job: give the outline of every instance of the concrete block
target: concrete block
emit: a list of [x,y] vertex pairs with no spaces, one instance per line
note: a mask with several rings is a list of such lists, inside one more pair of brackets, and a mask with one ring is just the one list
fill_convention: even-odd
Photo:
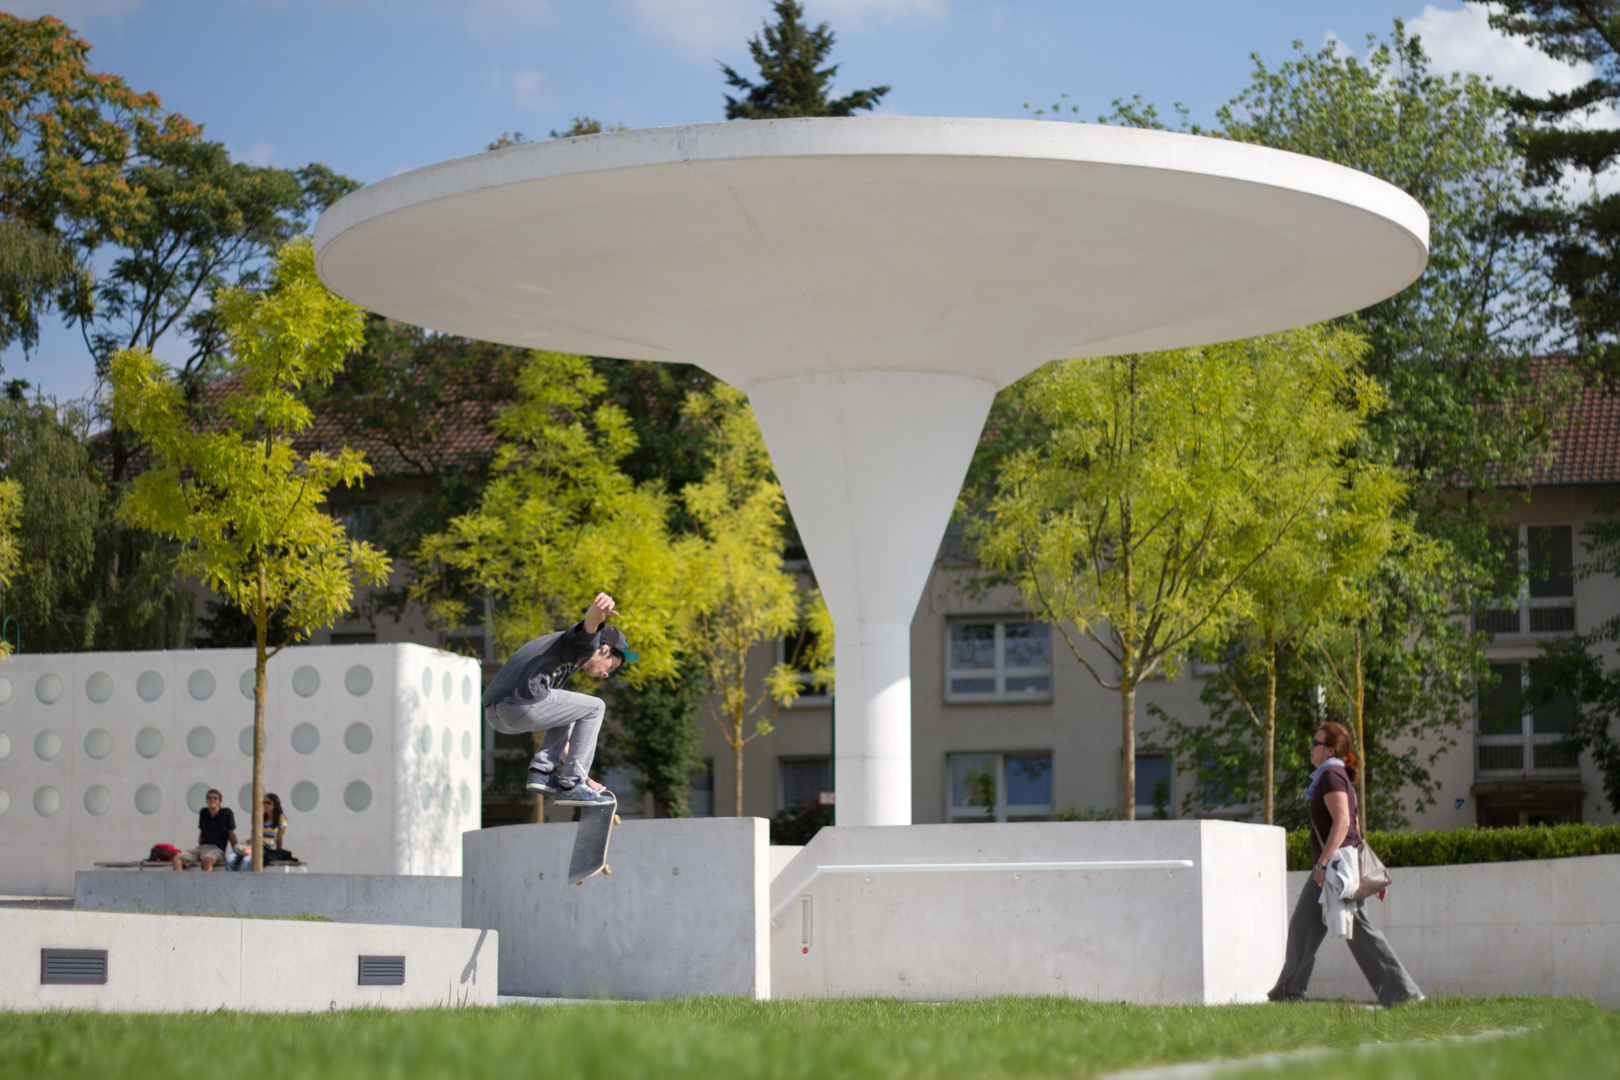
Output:
[[[498,939],[493,932],[438,928],[337,925],[307,922],[85,912],[0,909],[0,1010],[32,1011],[59,1008],[138,1012],[208,1011],[218,1009],[265,1011],[317,1011],[365,1006],[395,1008],[496,1003],[498,976]],[[44,948],[105,949],[108,953],[108,982],[104,985],[40,985],[40,950]],[[358,986],[358,957],[363,954],[405,956],[405,984],[397,986]]]
[[[774,880],[771,907],[789,902],[772,927],[772,989],[777,997],[882,996],[937,1000],[1009,994],[1053,994],[1102,1000],[1205,1003],[1260,1000],[1281,966],[1284,933],[1284,841],[1282,829],[1218,821],[932,825],[823,829]],[[1022,870],[823,874],[806,883],[818,865],[1158,860],[1191,859],[1191,869]],[[809,897],[811,926],[806,945],[803,898]]]
[[74,903],[78,910],[286,916],[317,913],[340,923],[461,927],[461,881],[459,877],[424,875],[269,874],[101,870],[78,872],[75,876]]
[[614,871],[571,887],[565,877],[576,828],[573,824],[515,825],[470,832],[463,837],[462,925],[500,931],[502,994],[559,997],[657,998],[711,994],[767,998],[772,990],[766,919],[769,873],[768,821],[756,818],[630,820],[614,828],[608,862]]

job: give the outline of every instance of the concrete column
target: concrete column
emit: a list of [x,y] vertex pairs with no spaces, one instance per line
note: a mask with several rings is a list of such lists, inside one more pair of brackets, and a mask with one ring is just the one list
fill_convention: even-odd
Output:
[[903,825],[911,823],[910,686],[909,627],[996,389],[991,382],[934,372],[824,372],[756,383],[747,391],[835,626],[839,825]]

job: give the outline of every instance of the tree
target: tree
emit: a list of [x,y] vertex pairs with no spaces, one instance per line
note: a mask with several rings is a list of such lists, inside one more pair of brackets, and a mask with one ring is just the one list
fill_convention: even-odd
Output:
[[[795,668],[811,669],[819,683],[829,682],[833,636],[830,615],[816,594],[806,616],[795,576],[782,567],[784,497],[745,395],[719,382],[709,394],[692,394],[686,410],[708,430],[712,448],[709,470],[701,481],[687,486],[681,494],[697,531],[680,549],[686,612],[684,649],[705,674],[713,695],[710,710],[733,755],[733,814],[742,816],[743,752],[748,743],[771,732],[778,709],[802,692]],[[774,664],[760,686],[750,685],[748,658],[760,646],[783,638],[807,624],[812,633],[802,636],[811,655]]]
[[1569,64],[1593,64],[1594,76],[1575,90],[1537,98],[1519,92],[1512,95],[1511,106],[1527,122],[1514,132],[1515,143],[1526,154],[1528,182],[1548,186],[1560,183],[1569,169],[1587,173],[1595,188],[1585,201],[1572,206],[1550,205],[1509,219],[1525,236],[1543,242],[1552,264],[1551,279],[1564,293],[1565,306],[1560,314],[1578,342],[1578,362],[1588,373],[1610,379],[1620,378],[1620,194],[1596,191],[1596,178],[1620,156],[1620,130],[1590,125],[1589,116],[1620,101],[1620,4],[1613,0],[1507,0],[1489,6],[1491,25],[1500,32],[1524,38],[1551,57]]
[[[1141,681],[1159,671],[1173,671],[1179,657],[1222,637],[1255,608],[1253,574],[1301,529],[1311,529],[1337,496],[1345,453],[1360,434],[1362,406],[1377,400],[1377,390],[1355,369],[1364,344],[1348,332],[1314,328],[1198,349],[1051,364],[1040,371],[1026,393],[1052,429],[1047,441],[1014,454],[1002,470],[988,515],[970,524],[970,535],[987,566],[1013,576],[1030,608],[1058,628],[1078,661],[1120,700],[1122,759],[1121,818],[1135,817],[1136,690]],[[1112,663],[1098,664],[1093,647]]]
[[[349,607],[354,581],[381,582],[388,573],[388,559],[367,544],[347,539],[342,524],[320,508],[332,487],[360,485],[369,470],[360,454],[346,447],[334,455],[319,451],[300,457],[291,440],[314,419],[296,391],[307,382],[330,380],[362,338],[363,314],[326,290],[315,275],[312,244],[297,240],[277,254],[267,294],[229,289],[218,299],[237,382],[217,410],[197,423],[186,407],[181,382],[145,349],[123,349],[111,361],[112,409],[115,422],[151,445],[155,465],[136,479],[121,507],[127,521],[184,543],[180,566],[254,618],[255,632],[253,807],[263,801],[264,722],[267,660],[279,651],[266,641],[270,614],[282,607],[295,640],[332,621]],[[253,870],[264,868],[262,814],[253,813]]]
[[[9,588],[20,564],[20,553],[17,538],[23,504],[23,488],[16,480],[0,480],[0,589]],[[14,644],[0,633],[0,659],[11,654]]]
[[760,81],[757,85],[722,62],[727,84],[743,93],[741,99],[726,95],[726,120],[853,115],[857,110],[872,110],[891,88],[887,86],[874,87],[834,99],[829,96],[838,65],[817,68],[829,57],[836,36],[825,20],[812,30],[803,23],[803,6],[795,0],[773,0],[777,23],[763,26],[763,40],[757,35],[748,41],[749,52],[759,68]]
[[702,731],[697,718],[708,688],[702,669],[687,661],[673,676],[646,680],[639,686],[618,685],[611,692],[611,714],[618,729],[611,746],[616,761],[640,771],[642,791],[653,796],[657,817],[689,817],[688,792],[692,775],[704,763],[700,753]]

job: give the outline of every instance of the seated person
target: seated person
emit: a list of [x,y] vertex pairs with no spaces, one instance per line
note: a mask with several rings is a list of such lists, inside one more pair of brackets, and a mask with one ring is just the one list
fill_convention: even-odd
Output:
[[[266,853],[266,862],[271,861],[270,851],[284,848],[287,829],[287,821],[279,796],[273,793],[266,793],[262,801],[263,831]],[[228,869],[235,871],[246,871],[251,869],[251,845],[225,855]]]
[[225,862],[225,851],[240,851],[234,831],[234,815],[230,808],[222,806],[222,794],[217,789],[210,789],[205,796],[205,806],[199,813],[199,831],[198,846],[193,850],[179,854],[172,861],[173,870],[179,871],[188,866],[201,866],[204,871],[212,871],[215,864]]

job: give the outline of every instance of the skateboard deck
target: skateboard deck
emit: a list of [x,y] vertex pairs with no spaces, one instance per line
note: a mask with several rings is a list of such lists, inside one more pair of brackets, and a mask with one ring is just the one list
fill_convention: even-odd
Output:
[[617,804],[615,799],[614,804],[581,808],[577,830],[570,861],[568,881],[576,886],[599,872],[611,874],[606,858],[612,827],[617,822]]

